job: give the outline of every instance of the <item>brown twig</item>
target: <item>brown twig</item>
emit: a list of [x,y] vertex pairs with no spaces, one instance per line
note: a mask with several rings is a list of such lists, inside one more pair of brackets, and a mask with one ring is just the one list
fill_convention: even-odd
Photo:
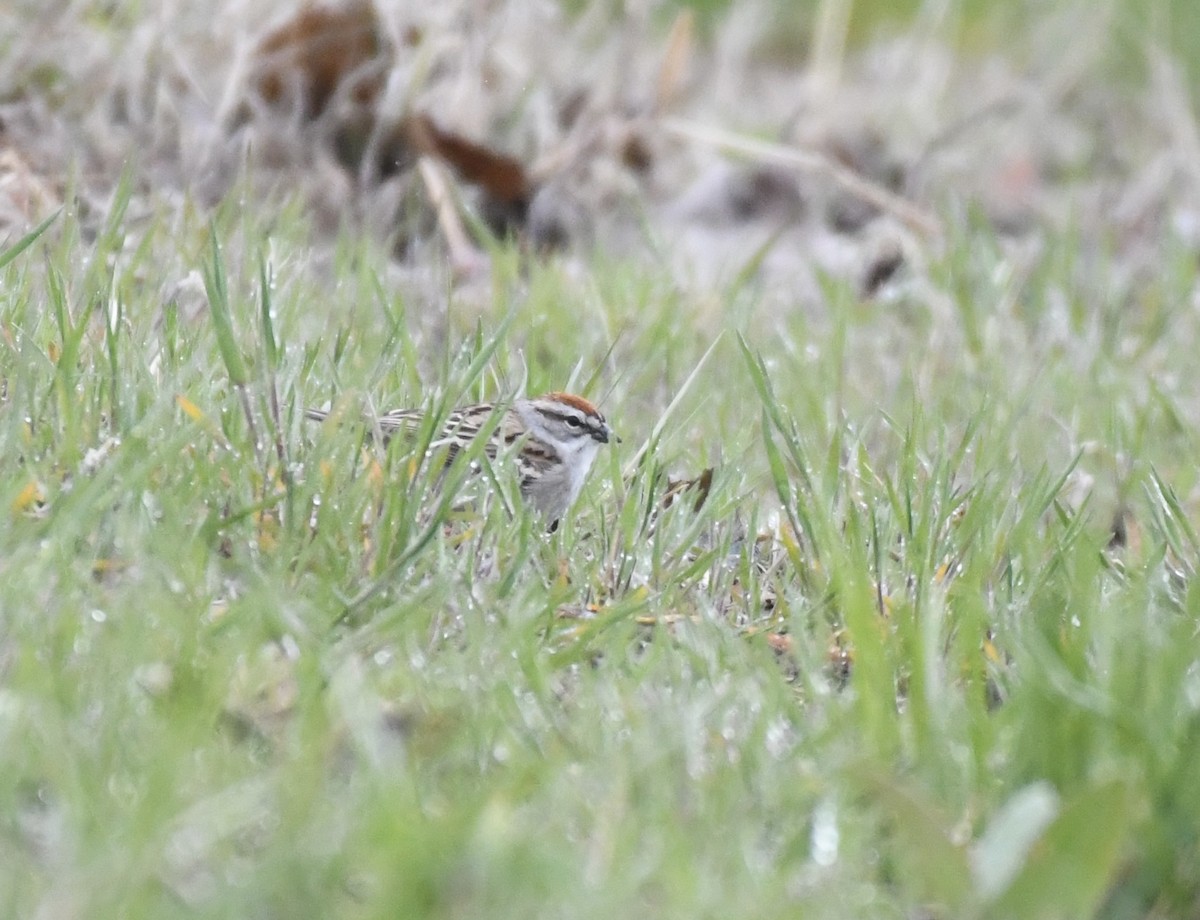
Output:
[[472,242],[464,227],[451,196],[445,172],[431,156],[422,156],[418,162],[419,171],[430,200],[434,207],[439,225],[446,240],[454,270],[462,276],[473,276],[487,266],[487,257]]
[[667,118],[658,122],[663,130],[677,137],[748,157],[760,162],[785,168],[824,175],[848,193],[893,215],[911,229],[929,237],[939,237],[943,234],[940,221],[928,211],[816,151],[791,147],[725,131],[677,118]]

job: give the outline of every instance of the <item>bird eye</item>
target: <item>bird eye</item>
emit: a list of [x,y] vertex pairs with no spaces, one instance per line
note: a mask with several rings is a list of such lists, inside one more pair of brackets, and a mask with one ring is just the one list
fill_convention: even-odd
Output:
[[578,429],[581,425],[580,420],[576,417],[572,416],[568,416],[565,420],[568,427],[574,429]]

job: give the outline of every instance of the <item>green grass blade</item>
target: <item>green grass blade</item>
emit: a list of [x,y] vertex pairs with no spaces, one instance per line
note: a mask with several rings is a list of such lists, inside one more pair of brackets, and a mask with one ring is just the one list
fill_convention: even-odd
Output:
[[227,285],[225,269],[215,226],[210,226],[210,258],[204,268],[204,281],[219,352],[230,380],[234,386],[243,387],[249,382],[249,373],[235,333]]
[[0,270],[12,262],[37,241],[57,219],[61,213],[61,208],[50,215],[37,226],[12,245],[0,251]]

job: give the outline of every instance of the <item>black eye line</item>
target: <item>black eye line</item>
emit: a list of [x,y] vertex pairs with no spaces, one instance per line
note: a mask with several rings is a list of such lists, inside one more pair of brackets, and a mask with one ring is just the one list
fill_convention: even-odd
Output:
[[[597,426],[586,424],[588,420],[582,419],[576,415],[552,411],[546,414],[553,416],[559,420],[565,422],[569,427],[574,428],[586,427],[591,429]],[[602,415],[596,414],[595,419],[601,427],[608,425]]]

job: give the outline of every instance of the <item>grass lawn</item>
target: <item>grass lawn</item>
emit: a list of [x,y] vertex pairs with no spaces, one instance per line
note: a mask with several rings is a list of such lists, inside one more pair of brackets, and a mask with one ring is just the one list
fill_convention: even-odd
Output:
[[[579,267],[492,241],[483,296],[423,298],[396,280],[391,252],[368,234],[344,228],[332,244],[297,203],[266,212],[239,186],[211,211],[145,196],[127,178],[89,221],[72,206],[0,253],[0,916],[52,918],[223,917],[445,917],[1184,918],[1200,914],[1200,510],[1197,267],[1194,247],[1164,230],[1150,272],[1132,278],[1121,258],[1070,228],[1046,228],[1037,259],[1024,260],[971,208],[942,208],[943,240],[889,296],[863,297],[856,284],[819,272],[820,310],[789,301],[745,270],[705,291],[681,285],[663,266],[595,251]],[[623,441],[603,451],[580,500],[555,534],[524,510],[505,462],[442,473],[413,441],[374,445],[357,413],[417,405],[441,419],[456,403],[568,388],[598,402]],[[343,407],[343,424],[305,422],[304,407]]]

